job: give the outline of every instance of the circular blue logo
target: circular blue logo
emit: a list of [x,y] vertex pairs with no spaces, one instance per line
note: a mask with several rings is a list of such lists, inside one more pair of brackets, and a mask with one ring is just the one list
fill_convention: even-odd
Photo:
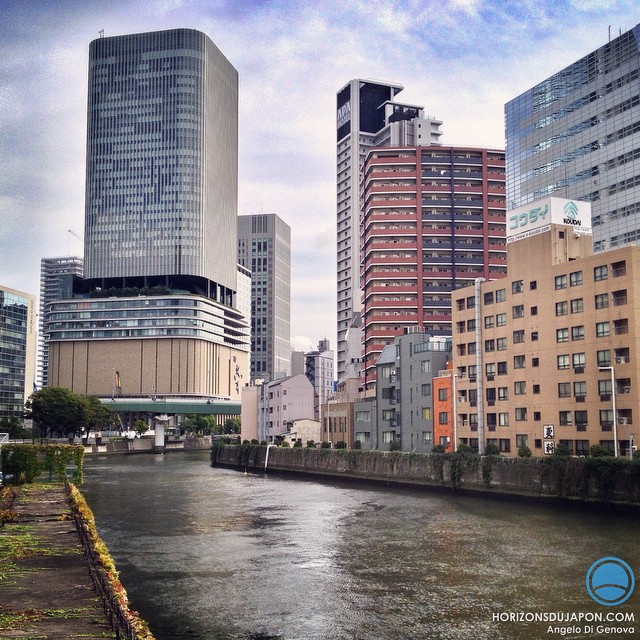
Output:
[[605,606],[616,606],[625,602],[632,594],[635,584],[635,577],[629,565],[624,561],[615,557],[604,557],[593,563],[586,574],[586,587],[589,594],[594,601]]

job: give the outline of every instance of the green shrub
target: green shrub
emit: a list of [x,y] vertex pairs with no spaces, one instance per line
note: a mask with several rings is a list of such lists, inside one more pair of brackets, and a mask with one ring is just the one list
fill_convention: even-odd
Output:
[[321,444],[321,448],[324,449],[330,449],[331,447],[331,442],[324,442],[324,440]]
[[347,443],[344,441],[338,441],[335,446],[337,450],[338,449],[346,449],[347,447]]
[[301,448],[302,446],[302,441],[301,439],[297,439],[293,445],[294,448]]
[[402,446],[400,441],[395,440],[390,443],[389,451],[400,451],[402,450]]
[[354,443],[353,448],[358,450],[362,449],[362,443],[360,440],[356,440]]
[[446,451],[445,446],[441,444],[436,444],[438,445],[434,445],[432,449],[432,453],[444,454]]
[[467,444],[461,443],[460,442],[457,449],[457,453],[473,453],[473,449],[469,446]]
[[316,448],[316,444],[314,440],[308,440],[306,443],[306,447],[309,448]]
[[498,446],[494,443],[488,443],[485,448],[485,455],[491,455],[498,456],[500,455],[500,451]]
[[527,445],[521,445],[518,449],[518,457],[524,458],[528,458],[532,457],[532,453],[530,449]]
[[290,447],[290,443],[288,441],[284,440],[281,444],[282,447],[284,448],[288,448]]
[[593,457],[607,457],[612,455],[610,451],[606,448],[600,445],[593,444],[590,449],[590,455]]

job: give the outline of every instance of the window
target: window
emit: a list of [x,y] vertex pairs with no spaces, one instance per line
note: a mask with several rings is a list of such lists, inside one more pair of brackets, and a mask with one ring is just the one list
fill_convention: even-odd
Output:
[[594,281],[599,281],[608,279],[608,269],[607,265],[602,265],[594,268]]
[[395,419],[395,409],[388,409],[382,411],[382,419],[385,421],[390,421]]
[[602,322],[596,323],[596,337],[606,337],[610,335],[609,321]]
[[467,297],[466,300],[467,309],[470,309],[475,308],[475,298],[473,297]]
[[495,292],[495,296],[496,302],[504,302],[506,299],[506,290],[504,289],[500,289]]
[[521,293],[523,290],[523,280],[512,281],[512,293],[515,294]]
[[370,411],[359,410],[361,411],[355,411],[355,421],[358,422],[363,422],[367,423],[371,422],[371,415]]
[[518,331],[513,331],[513,343],[523,343],[525,340],[525,331],[523,330],[516,330]]
[[533,384],[532,387],[533,394],[540,394],[540,384]]
[[507,320],[506,313],[501,313],[496,315],[496,326],[498,327],[505,326],[507,322]]
[[498,387],[498,400],[508,400],[508,388],[506,387]]
[[495,351],[495,340],[493,339],[488,339],[490,340],[485,340],[485,349],[484,347],[485,352],[491,352]]
[[628,347],[623,347],[615,349],[614,354],[616,364],[625,364],[630,362],[630,352]]
[[536,316],[538,313],[538,307],[536,306],[532,306],[530,309],[530,313],[532,316]]
[[428,384],[422,384],[421,387],[421,394],[423,397],[427,397],[431,396],[431,384],[427,383]]
[[610,379],[606,379],[602,380],[598,380],[598,391],[601,400],[610,400],[612,391],[612,384]]
[[526,394],[526,382],[524,381],[516,381],[518,382],[514,382],[514,394],[517,395],[522,395]]
[[627,305],[627,289],[612,291],[612,298],[613,306]]
[[488,292],[484,294],[484,304],[492,304],[494,301],[494,296],[493,292]]
[[507,373],[507,362],[505,361],[503,362],[498,362],[497,365],[497,369],[498,375],[506,375]]
[[539,339],[539,335],[538,331],[532,331],[531,334],[531,341],[538,341]]
[[422,410],[422,419],[425,420],[431,420],[432,413],[431,412],[431,408],[429,407],[423,407]]
[[498,446],[501,453],[509,453],[510,451],[510,439],[506,438],[500,438],[498,441]]
[[629,330],[628,325],[628,319],[624,319],[614,320],[613,327],[614,325],[614,335],[620,335],[627,334]]
[[521,408],[516,408],[515,411],[515,420],[518,421],[526,421],[527,419],[527,410],[526,406]]
[[528,440],[528,435],[526,434],[516,434],[516,447],[519,448],[525,446],[527,446]]
[[556,316],[563,316],[568,314],[568,306],[566,301],[560,301],[562,302],[557,302],[555,306],[556,311],[555,312]]
[[576,299],[572,299],[570,303],[571,307],[571,312],[572,314],[576,313],[580,313],[583,312],[584,308],[583,298],[578,298]]
[[371,434],[370,432],[366,432],[360,431],[362,432],[355,432],[355,437],[356,441],[358,441],[362,443],[370,443],[371,441]]
[[447,391],[449,391],[445,388],[441,388],[439,389],[438,390],[438,397],[439,401],[447,401],[448,394]]
[[559,422],[560,426],[565,426],[572,425],[572,412],[570,411],[560,411],[559,414]]
[[471,319],[467,321],[467,331],[471,331],[475,330],[476,326],[475,323],[475,319]]
[[518,369],[525,368],[526,366],[525,356],[523,355],[518,355],[514,356],[514,369]]
[[512,307],[512,317],[515,319],[524,317],[524,305],[517,305]]
[[613,426],[613,409],[599,409],[599,418],[600,424],[602,431],[611,431]]
[[530,290],[536,290],[537,288],[537,281],[530,281]]
[[600,367],[607,366],[611,366],[611,353],[609,349],[605,350],[601,350],[597,351],[597,365]]
[[586,362],[586,355],[583,351],[579,353],[572,354],[572,362],[574,369],[584,369]]
[[584,326],[575,326],[571,328],[571,338],[573,341],[582,340],[584,339]]
[[558,397],[564,398],[565,397],[571,397],[571,386],[569,382],[560,382],[562,383],[558,383]]
[[389,444],[395,440],[395,432],[393,431],[383,431],[382,434],[383,438],[383,443]]
[[585,456],[589,455],[590,448],[590,444],[589,440],[575,440],[575,451],[576,455],[581,456]]
[[574,418],[577,431],[585,431],[588,424],[588,418],[586,410],[576,410],[574,413]]
[[496,367],[495,363],[486,363],[485,366],[485,372],[487,376],[487,377],[491,377],[495,376],[496,371]]
[[582,285],[583,283],[583,272],[581,271],[576,271],[578,272],[574,272],[570,273],[570,287]]
[[457,322],[456,323],[456,328],[458,333],[462,333],[466,331],[465,326],[466,326],[464,321],[459,321]]
[[586,381],[578,381],[573,383],[574,398],[582,398],[586,397]]
[[427,444],[431,443],[432,439],[432,433],[429,431],[422,431],[422,444]]
[[492,315],[490,316],[486,316],[484,319],[484,327],[486,328],[490,328],[494,327],[494,316]]
[[532,367],[539,367],[539,357],[532,357]]
[[448,424],[448,420],[449,414],[448,412],[439,412],[438,420],[440,425],[444,425]]
[[555,288],[556,290],[565,289],[567,286],[567,276],[565,275],[555,276]]
[[607,293],[601,294],[595,294],[595,309],[603,309],[609,307],[609,297]]
[[624,276],[626,275],[626,261],[623,260],[618,262],[612,263],[611,267],[612,269],[612,275],[614,278]]
[[475,342],[471,342],[467,344],[467,351],[468,355],[472,355],[476,354],[476,344]]
[[568,342],[569,340],[569,329],[567,328],[561,328],[556,330],[556,342],[559,343]]
[[425,360],[421,361],[421,372],[424,373],[430,373],[431,371],[431,361],[429,360]]
[[466,344],[458,344],[457,346],[457,350],[458,356],[465,356],[466,354]]
[[557,355],[557,367],[559,370],[566,369],[570,369],[570,356],[567,354]]
[[507,341],[506,337],[496,338],[496,347],[498,351],[506,350],[507,348]]
[[498,422],[499,426],[509,426],[509,414],[506,412],[502,413],[498,413]]

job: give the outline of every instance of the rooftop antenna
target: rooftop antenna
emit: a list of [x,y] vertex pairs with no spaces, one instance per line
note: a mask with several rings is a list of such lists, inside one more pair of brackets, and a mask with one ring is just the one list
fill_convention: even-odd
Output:
[[100,29],[102,30],[99,30],[99,36],[100,38],[104,38],[104,29]]

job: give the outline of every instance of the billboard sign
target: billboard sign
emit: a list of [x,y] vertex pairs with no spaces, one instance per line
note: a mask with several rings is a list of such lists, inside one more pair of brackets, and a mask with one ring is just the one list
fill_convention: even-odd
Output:
[[591,203],[577,200],[571,200],[554,197],[547,197],[507,212],[507,244],[518,240],[549,231],[551,224],[565,225],[571,227],[578,234],[591,235]]

